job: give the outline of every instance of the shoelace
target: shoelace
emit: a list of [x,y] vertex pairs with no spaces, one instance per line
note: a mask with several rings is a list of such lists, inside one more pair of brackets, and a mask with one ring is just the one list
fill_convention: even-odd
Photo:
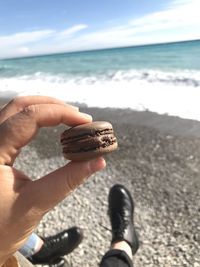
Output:
[[126,217],[122,209],[121,213],[116,213],[115,216],[112,216],[112,226],[114,234],[119,236],[123,235],[124,231],[127,227],[129,223],[130,222],[126,220]]
[[51,248],[55,247],[55,244],[57,246],[58,244],[58,240],[54,238],[47,238],[45,241],[45,245],[47,248]]

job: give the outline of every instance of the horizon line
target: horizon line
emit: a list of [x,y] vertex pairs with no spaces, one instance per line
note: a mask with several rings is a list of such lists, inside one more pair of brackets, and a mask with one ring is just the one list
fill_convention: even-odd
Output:
[[200,41],[200,39],[192,39],[188,40],[173,41],[165,42],[152,43],[144,44],[139,44],[135,45],[121,46],[102,48],[98,48],[82,50],[69,51],[61,52],[50,53],[42,54],[29,55],[25,56],[20,56],[5,58],[0,58],[0,60],[12,60],[33,58],[38,57],[53,56],[67,54],[82,53],[89,52],[101,51],[119,49],[129,48],[140,47],[152,46],[161,45],[165,45],[178,43],[182,43],[191,42]]

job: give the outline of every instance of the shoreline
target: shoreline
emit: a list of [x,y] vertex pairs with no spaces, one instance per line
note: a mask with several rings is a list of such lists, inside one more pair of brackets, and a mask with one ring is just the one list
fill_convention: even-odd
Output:
[[[93,120],[104,120],[104,116],[110,117],[109,121],[112,123],[115,123],[123,117],[123,123],[129,123],[135,125],[153,128],[158,130],[162,132],[185,137],[200,137],[200,121],[184,118],[179,117],[166,114],[161,114],[147,110],[143,111],[139,111],[128,108],[113,108],[105,107],[107,108],[95,107],[89,107],[85,104],[77,103],[68,103],[79,107],[81,112],[89,113],[93,116]],[[0,97],[0,108],[11,100],[15,95],[11,97],[5,97],[7,98]]]
[[105,115],[106,117],[110,116],[111,123],[116,123],[122,119],[124,124],[128,123],[128,124],[141,126],[148,127],[158,130],[162,132],[180,136],[191,137],[200,137],[200,121],[182,118],[177,116],[167,115],[149,111],[139,111],[130,109],[110,108],[86,107],[80,109],[84,112],[89,112],[93,115],[93,119],[98,120],[102,120]]

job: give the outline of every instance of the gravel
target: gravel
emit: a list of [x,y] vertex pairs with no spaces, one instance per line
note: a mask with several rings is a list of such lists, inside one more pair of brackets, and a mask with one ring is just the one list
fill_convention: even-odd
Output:
[[[157,266],[168,267],[200,267],[199,253],[200,249],[200,145],[200,123],[167,116],[162,116],[148,112],[136,112],[129,110],[97,109],[82,108],[82,111],[93,114],[94,120],[104,120],[109,121],[113,124],[119,143],[119,149],[106,157],[107,163],[106,169],[94,175],[44,217],[36,230],[39,235],[46,236],[52,235],[74,225],[81,227],[84,232],[83,242],[70,255],[65,256],[70,267],[93,267],[98,265],[102,257],[109,248],[111,237],[111,233],[109,221],[107,214],[107,199],[110,187],[117,183],[123,184],[130,190],[135,202],[135,224],[140,240],[140,248],[133,258],[134,266],[141,267],[153,267]],[[28,146],[23,149],[14,166],[23,171],[35,180],[66,163],[61,154],[61,148],[59,142],[59,135],[64,130],[63,126],[52,129],[42,129],[36,139]]]

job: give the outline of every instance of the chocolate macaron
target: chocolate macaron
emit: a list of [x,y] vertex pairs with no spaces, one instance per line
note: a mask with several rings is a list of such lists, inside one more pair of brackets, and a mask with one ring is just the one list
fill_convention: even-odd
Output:
[[61,136],[61,142],[63,149],[63,154],[65,158],[70,160],[77,161],[86,160],[94,158],[111,152],[117,149],[117,145],[118,146],[116,137],[114,135],[113,126],[108,122],[100,121],[93,122],[84,124],[73,127],[64,131]]

